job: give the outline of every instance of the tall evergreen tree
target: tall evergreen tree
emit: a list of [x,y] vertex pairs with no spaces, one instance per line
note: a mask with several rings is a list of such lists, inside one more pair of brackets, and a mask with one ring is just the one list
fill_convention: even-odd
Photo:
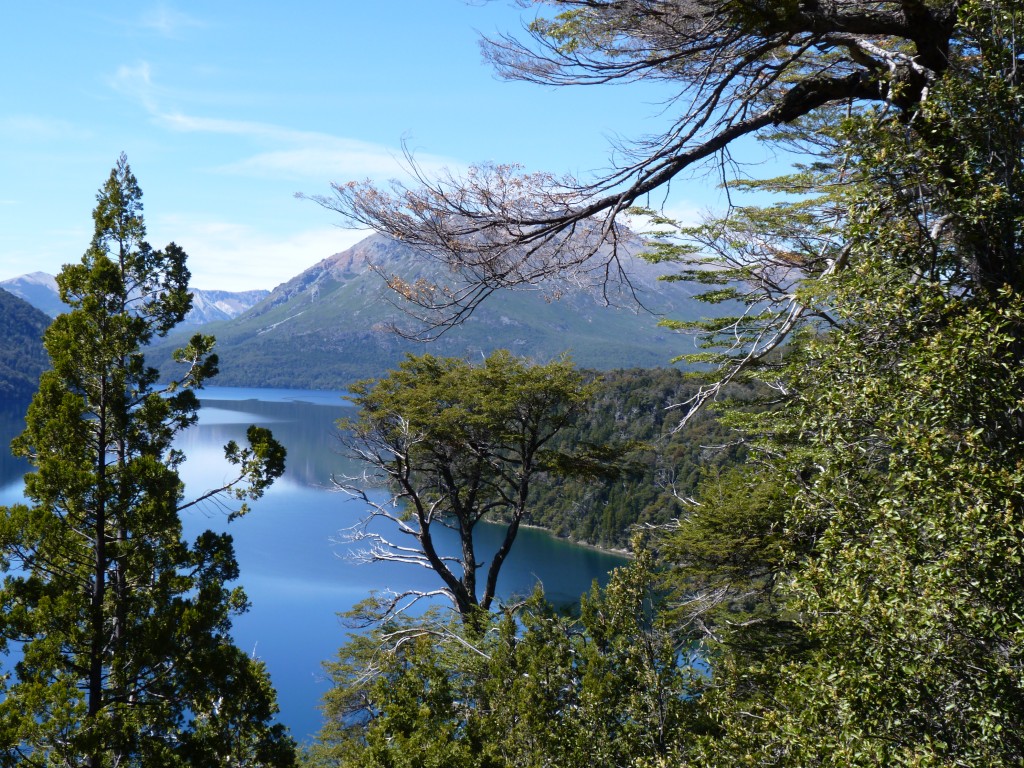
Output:
[[[25,477],[25,494],[30,503],[0,510],[0,554],[6,575],[0,594],[0,638],[16,660],[0,701],[0,764],[41,766],[216,765],[288,765],[294,749],[282,726],[271,724],[276,701],[262,665],[231,643],[231,617],[246,609],[244,592],[228,584],[239,576],[230,536],[206,531],[190,544],[182,540],[183,487],[177,471],[185,456],[172,446],[175,435],[195,422],[198,403],[194,390],[217,371],[212,338],[197,335],[177,356],[186,372],[168,388],[158,388],[158,372],[145,364],[142,347],[180,322],[191,306],[185,252],[175,243],[156,251],[146,242],[140,188],[123,154],[96,198],[94,239],[79,264],[66,266],[58,278],[60,295],[72,310],[56,319],[44,337],[54,368],[44,374],[26,417],[26,429],[13,443],[14,452],[29,459],[34,469]],[[239,501],[257,497],[284,470],[284,450],[265,429],[249,428],[249,446],[226,445],[226,456],[237,468],[237,478],[202,498],[227,492]]]

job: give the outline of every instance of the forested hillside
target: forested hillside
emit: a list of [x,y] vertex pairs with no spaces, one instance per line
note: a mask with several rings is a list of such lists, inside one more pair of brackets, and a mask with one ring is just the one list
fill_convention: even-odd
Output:
[[55,278],[50,274],[37,271],[14,278],[0,281],[0,287],[40,310],[52,318],[63,312],[67,311],[67,305],[61,302]]
[[42,343],[43,334],[50,322],[50,318],[21,299],[0,288],[0,398],[27,401],[37,389],[40,375],[50,364]]
[[[608,548],[628,548],[634,526],[663,525],[685,514],[703,474],[741,462],[746,453],[740,434],[719,422],[716,411],[707,409],[680,427],[683,404],[696,394],[700,385],[675,368],[617,370],[596,374],[597,386],[595,397],[573,427],[560,434],[552,447],[625,445],[627,450],[616,462],[619,471],[609,477],[569,478],[541,487],[531,498],[530,523],[542,526],[557,535]],[[750,399],[753,391],[737,386],[728,394],[734,398]]]

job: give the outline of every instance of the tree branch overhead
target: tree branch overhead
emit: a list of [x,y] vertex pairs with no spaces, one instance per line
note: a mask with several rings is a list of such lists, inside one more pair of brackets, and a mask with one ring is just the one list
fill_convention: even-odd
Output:
[[667,82],[676,88],[666,104],[683,106],[669,131],[634,143],[625,163],[595,180],[524,172],[515,165],[479,165],[463,175],[428,176],[407,153],[413,184],[394,182],[386,190],[368,181],[334,184],[333,194],[311,198],[356,225],[369,227],[419,248],[452,271],[449,286],[411,286],[392,280],[392,285],[428,328],[438,332],[464,321],[477,305],[497,289],[531,287],[552,281],[601,282],[610,265],[615,273],[625,232],[618,217],[651,192],[662,189],[681,174],[726,151],[736,140],[800,119],[824,107],[842,104],[888,104],[909,115],[948,68],[958,3],[801,1],[770,5],[749,1],[727,5],[700,0],[553,0],[554,17],[534,19],[521,38],[503,36],[482,41],[484,55],[501,77],[551,86],[588,85],[642,80]]

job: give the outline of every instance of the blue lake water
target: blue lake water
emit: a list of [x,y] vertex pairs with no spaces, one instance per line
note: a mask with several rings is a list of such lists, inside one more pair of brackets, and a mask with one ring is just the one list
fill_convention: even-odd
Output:
[[[200,423],[181,436],[177,445],[189,456],[181,471],[188,498],[222,484],[231,474],[223,456],[223,444],[232,439],[242,441],[248,424],[268,426],[288,450],[288,472],[253,507],[248,516],[227,524],[227,510],[213,501],[187,510],[182,516],[187,540],[208,528],[228,531],[234,536],[242,583],[252,604],[250,612],[236,619],[234,635],[238,645],[266,662],[278,693],[282,721],[303,741],[320,729],[318,703],[327,686],[320,663],[334,655],[348,632],[337,617],[374,590],[438,589],[441,581],[425,569],[389,563],[356,564],[340,532],[363,517],[362,505],[331,489],[331,475],[354,471],[341,452],[333,422],[352,413],[340,392],[214,388],[203,391]],[[625,562],[620,557],[560,541],[539,530],[522,529],[501,574],[498,593],[506,597],[529,593],[539,580],[554,602],[573,602],[597,579],[603,583],[611,569]],[[28,466],[0,454],[0,505],[21,501],[21,477]],[[491,524],[479,530],[478,549],[485,555],[496,548],[504,529]],[[20,414],[0,423],[4,445],[20,428]]]

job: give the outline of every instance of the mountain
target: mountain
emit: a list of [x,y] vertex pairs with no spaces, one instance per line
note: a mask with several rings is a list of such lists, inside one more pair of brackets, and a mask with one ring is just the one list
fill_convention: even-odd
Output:
[[270,292],[266,290],[256,290],[241,292],[193,289],[193,308],[185,318],[184,325],[203,325],[213,322],[228,320],[241,314],[268,296]]
[[54,276],[43,272],[34,272],[16,278],[0,281],[0,287],[30,304],[52,318],[66,311],[66,306],[60,300],[56,281]]
[[[193,297],[193,310],[186,316],[184,324],[193,326],[231,319],[239,315],[269,295],[269,291],[263,290],[236,292],[213,290],[192,289]],[[43,272],[35,272],[0,282],[0,287],[19,297],[51,317],[63,313],[68,308],[61,301],[54,276]]]
[[39,376],[50,364],[42,343],[42,336],[50,321],[50,317],[27,302],[5,290],[0,289],[0,401],[28,401],[38,388]]
[[[621,293],[613,297],[621,307],[603,306],[598,297],[582,289],[567,290],[555,301],[539,292],[505,291],[490,296],[466,322],[426,345],[406,340],[389,331],[390,323],[409,321],[392,303],[394,296],[371,265],[409,280],[443,281],[441,269],[409,246],[375,234],[347,250],[323,260],[277,288],[262,301],[230,322],[212,323],[203,330],[217,337],[221,374],[216,380],[218,385],[340,389],[356,379],[377,376],[398,363],[407,351],[478,358],[500,347],[541,362],[568,353],[579,366],[600,369],[664,366],[683,349],[684,339],[657,326],[658,316],[635,309],[635,301]],[[675,319],[697,319],[714,309],[693,300],[688,284],[659,281],[665,266],[650,265],[637,257],[626,257],[624,266],[640,298],[649,309]],[[182,333],[154,347],[147,358],[165,372],[171,371],[171,350],[185,341]]]

